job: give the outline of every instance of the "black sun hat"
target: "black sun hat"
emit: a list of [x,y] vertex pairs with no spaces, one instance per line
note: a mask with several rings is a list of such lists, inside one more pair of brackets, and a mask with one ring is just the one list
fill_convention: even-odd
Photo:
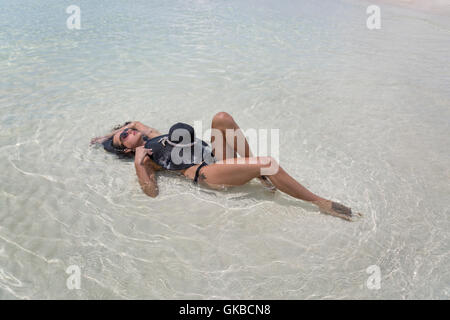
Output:
[[171,170],[179,170],[186,169],[195,164],[199,164],[204,161],[209,164],[215,162],[210,146],[202,140],[195,137],[194,128],[188,124],[179,122],[173,125],[170,129],[168,134],[162,135],[149,140],[145,143],[145,148],[152,149],[153,154],[149,157],[156,163],[166,169]]
[[121,146],[121,147],[114,146],[113,141],[113,136],[110,137],[101,143],[106,151],[114,153],[118,155],[124,155],[125,153],[125,147]]

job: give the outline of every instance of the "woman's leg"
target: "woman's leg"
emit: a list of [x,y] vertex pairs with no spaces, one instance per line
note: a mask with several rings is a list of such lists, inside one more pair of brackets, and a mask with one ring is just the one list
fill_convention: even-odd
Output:
[[[225,112],[218,112],[213,118],[211,125],[211,142],[213,149],[213,154],[218,161],[229,159],[237,159],[239,153],[241,157],[246,158],[253,157],[248,141],[240,128],[231,115]],[[275,191],[276,189],[264,176],[258,175],[257,177],[270,191]]]
[[251,157],[253,156],[246,138],[243,134],[240,128],[234,120],[232,116],[225,112],[220,112],[214,115],[211,125],[212,132],[211,137],[211,142],[213,149],[213,153],[216,159],[220,161],[221,160],[237,158],[238,154],[242,157]]
[[[273,165],[275,160],[270,157],[257,157],[253,158],[245,158],[245,163],[228,163],[225,161],[220,161],[202,168],[201,173],[198,180],[212,186],[222,185],[227,186],[233,186],[242,185],[261,175],[261,169],[269,167]],[[322,198],[314,194],[307,189],[286,173],[284,169],[278,166],[278,172],[267,176],[273,184],[281,191],[301,200],[310,201],[314,201],[321,200]]]
[[199,178],[199,182],[204,183],[214,188],[221,186],[233,186],[242,185],[255,178],[261,175],[261,169],[273,166],[278,166],[276,173],[267,175],[271,182],[281,191],[295,198],[314,203],[324,212],[350,221],[352,217],[351,209],[332,201],[323,198],[311,192],[288,174],[284,169],[280,167],[272,157],[256,157],[254,158],[245,158],[245,163],[228,163],[225,161],[219,161],[213,164],[203,167]]
[[[231,159],[237,159],[239,155],[244,158],[253,157],[247,139],[231,115],[225,112],[218,112],[213,117],[211,125],[211,142],[213,154],[218,163],[222,163]],[[200,165],[196,165],[185,170],[183,174],[190,179],[194,179],[196,169]],[[200,168],[199,177],[199,181],[201,181],[203,175],[202,173],[206,167]],[[237,163],[237,161],[227,161],[229,163]],[[237,139],[241,139],[240,143],[238,143]],[[225,185],[222,181],[219,185]],[[213,187],[212,182],[208,186]],[[251,178],[245,181],[247,182],[253,178]],[[228,129],[229,134],[226,133]]]
[[[324,212],[350,221],[353,216],[351,209],[340,204],[323,198],[316,195],[307,189],[285,172],[285,170],[277,165],[279,169],[275,174],[268,174],[265,176],[261,176],[261,168],[270,167],[275,160],[270,157],[253,157],[247,140],[237,124],[229,114],[225,112],[219,112],[214,116],[211,127],[212,131],[211,143],[213,147],[213,152],[218,162],[202,168],[199,177],[199,181],[207,184],[212,187],[225,186],[233,186],[245,184],[254,178],[258,178],[262,183],[273,190],[277,188],[281,191],[294,197],[303,200],[312,202]],[[230,163],[225,161],[226,159],[237,158],[237,154],[246,159],[245,163]],[[232,129],[237,133],[230,136],[226,134],[227,129]],[[266,176],[268,177],[274,186],[273,186],[266,180]],[[214,136],[214,130],[221,133]],[[261,159],[256,163],[252,163],[257,159]],[[269,163],[263,164],[264,160]]]

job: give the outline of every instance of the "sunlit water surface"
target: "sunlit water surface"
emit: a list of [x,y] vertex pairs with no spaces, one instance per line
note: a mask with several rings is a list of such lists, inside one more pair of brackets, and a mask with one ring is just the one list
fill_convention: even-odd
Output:
[[[0,20],[0,170],[0,298],[63,298],[235,299],[428,298],[449,298],[449,215],[450,17],[383,5],[381,30],[366,29],[366,1],[94,1],[80,0],[82,30],[69,30],[66,25],[68,3],[57,1],[1,1]],[[353,224],[319,213],[313,206],[280,193],[273,195],[260,187],[258,181],[222,192],[195,188],[191,181],[165,173],[157,175],[161,193],[155,200],[141,193],[132,164],[89,145],[90,138],[106,133],[113,125],[129,120],[139,120],[164,132],[175,122],[201,121],[206,131],[214,114],[220,111],[230,112],[242,128],[280,128],[280,164],[293,176],[316,193],[352,206],[366,216]],[[81,289],[68,290],[66,269],[73,264],[81,268]],[[381,269],[381,289],[369,290],[367,268],[374,264]]]

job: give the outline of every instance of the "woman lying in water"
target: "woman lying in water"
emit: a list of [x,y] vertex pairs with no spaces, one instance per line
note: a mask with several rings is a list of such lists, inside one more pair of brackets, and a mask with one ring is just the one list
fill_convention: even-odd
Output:
[[[144,193],[151,197],[156,197],[158,193],[155,171],[164,169],[178,172],[194,182],[214,189],[245,184],[256,177],[262,184],[273,191],[279,190],[291,196],[317,205],[322,212],[351,221],[359,214],[352,213],[351,209],[341,204],[328,200],[317,195],[308,190],[283,170],[273,157],[253,157],[247,140],[234,120],[228,113],[220,112],[213,117],[211,128],[211,141],[212,151],[207,143],[195,137],[194,130],[191,126],[183,123],[177,123],[170,128],[169,134],[163,135],[157,130],[138,122],[129,122],[115,130],[107,136],[95,138],[90,143],[101,143],[106,150],[124,156],[134,156],[134,162],[139,183]],[[230,130],[235,134],[228,134]]]

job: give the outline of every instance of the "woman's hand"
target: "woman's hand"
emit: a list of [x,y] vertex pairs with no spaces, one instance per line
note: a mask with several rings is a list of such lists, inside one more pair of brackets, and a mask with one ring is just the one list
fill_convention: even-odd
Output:
[[155,171],[152,166],[147,164],[143,164],[144,160],[147,155],[151,155],[152,153],[151,149],[146,149],[142,146],[135,149],[135,168],[139,183],[144,193],[153,198],[158,195],[158,189],[156,179]]
[[99,143],[97,144],[99,144],[103,142],[108,138],[104,137],[97,137],[90,140],[92,141],[90,143],[91,145]]
[[157,130],[148,126],[147,126],[142,123],[138,121],[133,121],[133,122],[129,124],[130,128],[138,131],[150,138],[153,137],[161,135],[161,133]]
[[132,121],[128,123],[124,126],[123,126],[122,130],[127,128],[132,129],[136,129],[136,124],[139,122],[137,121]]
[[147,155],[151,156],[153,154],[152,149],[147,149],[143,146],[139,147],[137,147],[135,151],[135,164],[143,165],[144,160]]
[[90,143],[92,145],[98,143],[98,144],[102,143],[106,140],[115,135],[116,133],[121,132],[126,128],[133,129],[140,131],[138,127],[141,124],[137,121],[129,121],[127,122],[121,126],[116,127],[112,132],[107,135],[99,137],[93,138]]

